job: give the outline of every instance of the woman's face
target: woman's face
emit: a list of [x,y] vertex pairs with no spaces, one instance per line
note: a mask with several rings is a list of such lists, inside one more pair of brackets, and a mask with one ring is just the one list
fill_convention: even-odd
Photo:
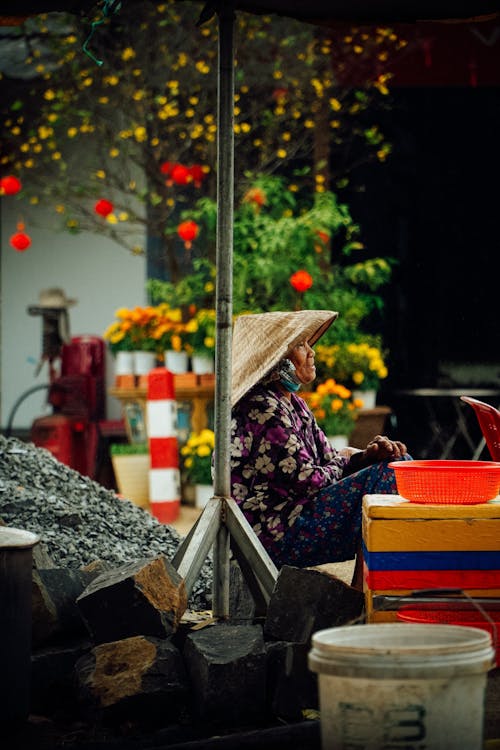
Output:
[[296,375],[302,384],[309,384],[316,378],[315,357],[315,352],[306,340],[295,346],[289,355],[289,358],[296,368]]

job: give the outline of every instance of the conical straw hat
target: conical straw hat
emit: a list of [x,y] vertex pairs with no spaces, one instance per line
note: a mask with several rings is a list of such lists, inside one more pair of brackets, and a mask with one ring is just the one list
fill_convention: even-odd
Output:
[[231,402],[233,406],[261,379],[275,368],[278,363],[295,346],[306,339],[312,346],[338,317],[338,312],[318,310],[305,310],[292,312],[274,312],[242,315],[236,319],[233,331],[232,354],[232,395]]

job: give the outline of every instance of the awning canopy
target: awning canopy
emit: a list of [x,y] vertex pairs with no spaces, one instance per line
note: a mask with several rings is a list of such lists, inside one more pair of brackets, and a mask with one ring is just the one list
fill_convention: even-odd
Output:
[[[376,23],[412,22],[430,20],[468,20],[491,16],[500,13],[500,0],[306,0],[236,0],[233,4],[233,9],[258,14],[277,14],[292,17],[302,21],[329,25],[337,22]],[[97,8],[97,0],[4,0],[0,15],[20,16],[55,11],[77,13],[88,13]],[[208,3],[216,11],[224,4],[221,0]],[[121,0],[122,3],[139,4],[142,0]]]

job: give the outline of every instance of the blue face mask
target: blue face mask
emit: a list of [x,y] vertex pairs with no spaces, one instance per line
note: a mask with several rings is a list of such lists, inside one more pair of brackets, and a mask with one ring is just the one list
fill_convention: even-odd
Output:
[[296,375],[296,369],[292,362],[288,359],[284,359],[279,363],[278,370],[280,383],[288,392],[295,392],[299,390],[301,384]]

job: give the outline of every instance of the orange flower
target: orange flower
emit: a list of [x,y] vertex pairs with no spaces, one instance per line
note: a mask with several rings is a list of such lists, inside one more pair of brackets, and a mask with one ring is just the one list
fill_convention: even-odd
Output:
[[311,276],[307,271],[303,270],[297,270],[289,279],[290,283],[295,290],[299,292],[304,292],[312,286],[313,280]]

